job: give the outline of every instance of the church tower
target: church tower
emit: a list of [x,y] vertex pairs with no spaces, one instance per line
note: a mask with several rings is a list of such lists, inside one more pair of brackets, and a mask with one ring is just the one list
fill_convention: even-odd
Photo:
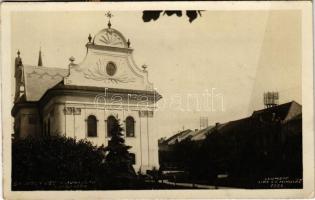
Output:
[[17,101],[19,98],[24,92],[24,84],[23,71],[23,67],[22,58],[20,56],[20,52],[18,49],[17,56],[15,59],[15,71],[14,75],[15,79],[15,87],[16,85],[14,101]]

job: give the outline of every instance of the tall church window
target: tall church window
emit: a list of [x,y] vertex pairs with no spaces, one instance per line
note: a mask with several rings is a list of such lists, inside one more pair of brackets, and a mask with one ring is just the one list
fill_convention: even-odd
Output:
[[134,137],[135,135],[135,121],[133,117],[130,116],[126,118],[126,136],[129,137]]
[[115,122],[116,123],[117,123],[117,119],[113,116],[109,116],[107,119],[107,137],[111,137],[112,135],[113,130]]
[[95,116],[94,115],[90,115],[89,117],[88,115],[87,122],[87,133],[88,137],[97,137],[97,120]]

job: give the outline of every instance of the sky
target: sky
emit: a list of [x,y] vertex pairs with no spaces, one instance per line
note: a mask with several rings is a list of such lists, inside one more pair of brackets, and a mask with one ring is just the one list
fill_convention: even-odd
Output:
[[[200,117],[208,117],[209,125],[213,125],[217,122],[223,123],[249,116],[255,110],[263,109],[263,93],[269,91],[278,91],[280,96],[279,103],[284,103],[294,100],[301,104],[301,13],[295,10],[261,11],[203,11],[201,16],[190,24],[187,17],[162,16],[156,21],[142,22],[142,12],[113,12],[112,27],[120,31],[131,42],[131,46],[134,50],[133,57],[138,66],[147,64],[149,73],[149,80],[163,97],[158,103],[159,109],[155,112],[154,125],[160,137],[168,137],[183,129],[200,129]],[[67,68],[71,56],[75,57],[77,63],[84,59],[86,51],[85,45],[89,34],[94,35],[107,26],[107,20],[104,12],[86,12],[16,12],[12,14],[11,23],[11,47],[12,61],[15,57],[17,50],[21,50],[21,55],[24,64],[37,65],[39,48],[42,50],[43,65],[49,67]]]

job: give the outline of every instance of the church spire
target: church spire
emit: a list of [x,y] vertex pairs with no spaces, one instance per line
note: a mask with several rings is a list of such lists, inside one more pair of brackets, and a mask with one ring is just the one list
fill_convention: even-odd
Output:
[[39,66],[43,66],[42,61],[41,48],[40,48],[39,52],[38,65]]
[[16,102],[22,93],[23,93],[22,88],[24,82],[23,69],[22,58],[20,56],[20,52],[18,49],[17,56],[15,59],[15,75],[14,73],[15,79],[15,84],[16,88],[15,91],[15,95],[14,99]]

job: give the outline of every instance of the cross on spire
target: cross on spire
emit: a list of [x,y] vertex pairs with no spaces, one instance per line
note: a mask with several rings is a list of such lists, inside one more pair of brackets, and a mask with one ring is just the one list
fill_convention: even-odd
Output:
[[111,24],[110,19],[115,16],[109,11],[108,12],[107,11],[105,15],[108,19],[108,25],[107,23],[109,29],[110,27],[111,29]]

